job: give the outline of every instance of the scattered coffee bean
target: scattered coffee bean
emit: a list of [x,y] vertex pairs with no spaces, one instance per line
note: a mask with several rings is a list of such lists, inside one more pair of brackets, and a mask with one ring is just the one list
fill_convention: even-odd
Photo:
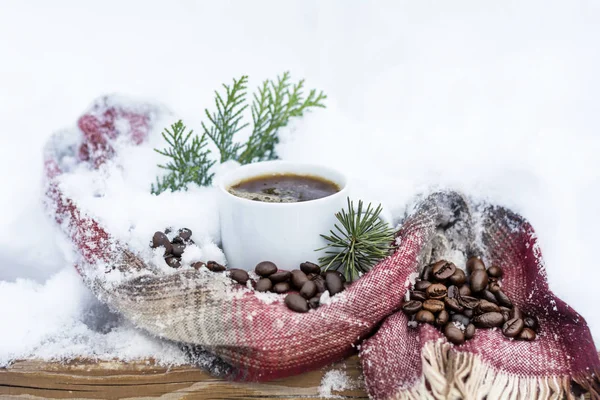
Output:
[[185,244],[185,243],[184,239],[179,236],[175,236],[172,241],[173,244]]
[[465,326],[467,326],[470,322],[470,318],[462,314],[460,314],[456,313],[458,314],[453,314],[451,317],[451,321],[453,322],[457,322]]
[[320,274],[324,277],[326,277],[327,274],[335,274],[343,281],[341,282],[346,282],[346,279],[344,275],[340,272],[336,270],[326,270],[328,271],[324,271]]
[[327,289],[325,285],[325,281],[324,278],[319,275],[313,281],[315,284],[317,288],[317,293],[322,293],[326,291]]
[[531,329],[535,331],[536,330],[538,329],[538,323],[537,318],[536,318],[532,316],[528,316],[524,318],[524,326]]
[[464,335],[465,333],[465,339],[468,340],[472,339],[474,337],[476,329],[474,325],[472,324],[468,324],[465,329]]
[[314,282],[309,280],[310,281],[305,282],[301,289],[299,293],[304,297],[304,298],[309,299],[315,296],[317,292],[317,288],[315,283]]
[[161,246],[166,247],[166,246],[171,244],[168,238],[163,232],[158,231],[154,233],[151,246],[152,248],[156,248]]
[[465,310],[461,313],[464,315],[468,317],[468,318],[472,318],[474,314],[473,309],[463,309]]
[[481,291],[479,295],[484,299],[495,304],[498,304],[498,301],[495,296],[492,292],[486,289],[485,289]]
[[319,265],[316,264],[311,262],[306,261],[306,262],[300,264],[300,269],[306,274],[315,273],[313,274],[317,274],[321,273]]
[[435,320],[434,314],[429,311],[425,310],[422,310],[418,311],[415,317],[415,319],[419,322],[433,324]]
[[446,307],[452,311],[460,313],[464,310],[464,307],[460,305],[457,299],[453,298],[446,297],[444,300]]
[[488,312],[500,312],[500,308],[498,305],[488,301],[484,299],[481,299],[476,309],[476,313],[482,314]]
[[444,298],[447,294],[447,290],[446,286],[440,283],[435,283],[428,287],[426,291],[428,298],[439,299],[440,299]]
[[496,293],[498,291],[502,289],[498,283],[499,282],[490,282],[488,286],[488,291],[492,293]]
[[475,270],[481,270],[485,271],[486,270],[485,265],[482,260],[478,257],[470,257],[466,264],[468,274],[472,274]]
[[527,341],[531,341],[535,340],[536,336],[536,335],[535,331],[529,328],[523,328],[518,337],[519,339]]
[[448,287],[447,293],[447,297],[452,298],[458,298],[460,295],[459,289],[454,285],[452,285]]
[[402,309],[405,314],[410,315],[416,314],[416,313],[422,309],[422,302],[414,300],[411,300],[406,302],[402,305]]
[[344,290],[342,279],[341,281],[340,277],[336,274],[327,273],[325,277],[326,286],[332,296]]
[[439,281],[443,281],[449,278],[453,275],[456,270],[456,266],[452,263],[445,261],[438,261],[433,265],[432,269],[432,273],[434,278]]
[[304,284],[306,282],[309,280],[305,273],[303,271],[299,270],[293,270],[291,273],[291,280],[292,284],[296,289],[300,290]]
[[458,286],[462,285],[466,283],[466,276],[463,270],[458,268],[457,268],[453,275],[449,278],[449,282],[454,285]]
[[268,277],[273,274],[277,272],[277,267],[273,262],[267,261],[263,261],[259,263],[255,266],[255,271],[259,276],[264,277]]
[[431,284],[431,282],[423,280],[422,280],[415,283],[414,289],[418,291],[425,291]]
[[287,282],[280,282],[273,285],[272,290],[275,293],[282,294],[290,291],[291,289],[290,284]]
[[[293,311],[297,312],[304,313],[308,312],[309,306],[307,300],[300,295],[296,293],[289,293],[285,298],[284,302],[288,308],[289,308]],[[285,284],[289,286],[287,283],[281,282],[274,286]]]
[[209,270],[213,272],[222,272],[226,270],[226,267],[214,261],[208,261],[206,265]]
[[184,253],[186,246],[182,244],[173,244],[171,254],[172,254],[177,257],[179,257]]
[[186,228],[183,228],[178,231],[178,236],[182,238],[185,242],[186,241],[190,239],[192,235],[192,231],[190,229]]
[[449,320],[450,316],[448,312],[445,310],[441,310],[443,311],[440,311],[436,318],[435,323],[439,326],[443,326],[447,324]]
[[473,309],[477,307],[479,303],[480,300],[474,297],[468,296],[461,296],[458,298],[459,304],[468,309]]
[[249,279],[249,275],[248,274],[245,270],[239,269],[232,269],[231,268],[229,277],[240,284],[245,285]]
[[314,297],[312,297],[309,301],[309,306],[314,309],[318,308],[320,304],[320,297],[318,296]]
[[165,257],[165,260],[168,265],[173,268],[179,268],[181,265],[181,261],[180,259],[173,256],[167,256],[169,257]]
[[198,270],[202,267],[206,266],[207,265],[203,262],[199,261],[194,263],[193,262],[192,267],[197,270]]
[[488,276],[485,270],[476,270],[471,273],[470,279],[470,287],[472,292],[476,293],[480,292],[486,288],[488,284]]
[[519,335],[523,329],[524,327],[524,323],[522,319],[513,319],[506,321],[503,325],[502,330],[503,334],[508,337],[515,337]]
[[433,313],[437,313],[443,310],[445,306],[443,301],[431,299],[429,299],[423,302],[423,309],[430,311]]
[[511,308],[513,307],[512,301],[510,299],[502,290],[500,290],[495,293],[494,294],[497,299],[499,304],[506,307]]
[[412,300],[425,301],[427,298],[426,294],[424,292],[418,291],[412,291],[410,294],[410,299]]
[[465,340],[465,336],[462,330],[457,327],[454,323],[451,322],[446,325],[444,329],[444,333],[447,339],[452,343],[456,345],[463,344]]
[[431,280],[432,266],[433,265],[427,265],[422,271],[420,277],[422,280],[429,281]]
[[459,287],[459,292],[461,296],[471,296],[472,293],[470,288],[469,285],[466,284]]
[[504,322],[502,314],[499,312],[490,312],[482,314],[476,316],[472,318],[473,323],[476,327],[489,328],[501,326]]
[[270,279],[266,278],[262,278],[258,280],[254,289],[260,292],[266,292],[271,290],[273,286],[273,285]]
[[502,278],[503,272],[501,268],[497,266],[493,265],[487,269],[487,274],[491,277],[498,278]]
[[167,227],[164,229],[164,233],[167,235],[172,232],[173,228],[171,227]]
[[278,283],[287,281],[291,278],[291,274],[290,271],[279,271],[269,276],[269,279],[274,283]]

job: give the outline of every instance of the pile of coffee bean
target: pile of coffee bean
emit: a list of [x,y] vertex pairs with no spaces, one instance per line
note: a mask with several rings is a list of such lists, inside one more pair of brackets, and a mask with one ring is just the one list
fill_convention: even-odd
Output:
[[402,304],[402,310],[413,321],[432,324],[439,327],[451,343],[461,344],[475,336],[476,328],[500,328],[506,337],[530,341],[535,339],[539,321],[533,316],[526,316],[501,289],[500,280],[503,274],[502,268],[494,265],[486,269],[484,262],[478,257],[472,257],[466,262],[467,275],[453,263],[443,260],[425,267],[409,293],[411,299]]
[[[169,240],[168,235],[173,231],[169,228],[166,228],[164,232],[158,231],[154,233],[150,246],[152,248],[164,247],[164,260],[170,267],[175,268],[181,267],[181,257],[187,246],[196,243],[191,239],[192,233],[191,229],[185,228],[179,229],[177,233],[172,240]],[[193,268],[198,269],[203,266],[214,272],[221,272],[227,269],[214,261],[208,261],[207,263],[201,262],[197,262],[191,265]]]
[[319,307],[320,303],[320,295],[328,290],[330,295],[334,295],[344,290],[346,286],[345,278],[339,271],[321,271],[318,265],[308,261],[300,264],[300,269],[296,269],[291,271],[280,270],[273,262],[267,261],[263,261],[256,265],[255,271],[260,277],[255,284],[255,290],[262,292],[271,292],[281,294],[295,291],[287,295],[284,302],[289,309],[298,312],[307,312],[311,308],[315,309]]

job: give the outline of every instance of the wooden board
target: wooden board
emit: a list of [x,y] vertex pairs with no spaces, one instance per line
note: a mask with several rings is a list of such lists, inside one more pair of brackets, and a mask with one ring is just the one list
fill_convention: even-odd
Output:
[[137,362],[83,361],[65,363],[53,363],[34,360],[19,361],[4,369],[0,369],[0,398],[41,399],[145,399],[150,398],[175,399],[318,399],[322,376],[330,369],[344,369],[357,388],[333,393],[343,399],[367,399],[367,395],[362,386],[361,372],[358,357],[354,356],[343,362],[321,370],[311,371],[297,376],[264,383],[242,383],[226,381],[216,378],[197,368],[190,366],[173,367],[169,369],[141,361]]

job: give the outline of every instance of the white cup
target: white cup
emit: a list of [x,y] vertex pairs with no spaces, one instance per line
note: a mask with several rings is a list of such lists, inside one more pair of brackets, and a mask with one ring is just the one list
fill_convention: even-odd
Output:
[[[314,251],[323,247],[328,243],[319,235],[324,234],[328,235],[337,221],[335,214],[347,206],[347,179],[343,174],[333,169],[322,166],[282,161],[269,161],[245,165],[230,172],[221,179],[218,185],[221,193],[219,207],[222,245],[230,268],[252,270],[260,261],[273,261],[279,268],[288,270],[297,269],[300,263],[307,261],[318,263],[318,259],[324,255],[324,251]],[[246,179],[258,176],[284,173],[315,176],[327,179],[340,187],[340,191],[322,198],[308,201],[291,203],[271,203],[251,200],[238,197],[228,192],[229,188]]]

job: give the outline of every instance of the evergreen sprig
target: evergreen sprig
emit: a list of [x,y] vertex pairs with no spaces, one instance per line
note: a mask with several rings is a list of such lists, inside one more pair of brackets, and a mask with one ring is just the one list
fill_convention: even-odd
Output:
[[208,144],[206,133],[199,137],[193,134],[193,129],[186,133],[186,127],[180,119],[179,121],[171,125],[171,129],[165,128],[162,135],[169,146],[162,150],[155,149],[156,152],[171,159],[167,164],[158,166],[169,171],[169,173],[161,178],[157,178],[156,185],[152,184],[151,190],[153,194],[158,194],[167,190],[174,191],[187,190],[190,183],[195,183],[201,186],[208,185],[212,180],[213,174],[209,170],[216,163],[208,158],[210,152],[206,147]]
[[[248,109],[247,94],[248,77],[244,75],[238,79],[233,79],[233,85],[222,84],[224,92],[215,91],[215,110],[211,112],[205,108],[206,123],[202,122],[203,133],[201,137],[194,136],[190,145],[186,146],[191,134],[175,139],[168,130],[163,135],[171,147],[163,150],[154,150],[174,160],[165,166],[158,165],[162,168],[168,169],[170,173],[152,185],[152,193],[158,194],[166,190],[187,190],[187,185],[193,182],[202,186],[211,185],[213,175],[210,171],[215,162],[210,159],[210,152],[206,147],[209,139],[213,142],[219,153],[219,162],[235,160],[242,164],[277,159],[275,147],[279,142],[278,130],[288,125],[290,119],[303,116],[305,112],[314,107],[324,108],[325,94],[312,89],[304,97],[304,79],[292,84],[289,72],[286,72],[275,80],[265,80],[253,95],[250,107],[252,119],[252,131],[247,141],[243,144],[235,141],[236,134],[248,126],[244,121],[244,112]],[[185,128],[180,121],[171,127],[174,133],[174,126],[180,123]]]
[[353,202],[348,197],[348,211],[343,209],[335,215],[339,223],[334,225],[335,229],[330,231],[330,235],[320,235],[328,242],[326,246],[316,251],[326,250],[325,255],[318,260],[323,270],[333,269],[342,272],[348,281],[352,281],[359,277],[359,274],[367,272],[379,261],[389,255],[394,237],[394,230],[385,222],[379,218],[382,208],[379,204],[374,210],[370,203],[365,210],[362,201],[358,201],[358,207],[355,211]]

